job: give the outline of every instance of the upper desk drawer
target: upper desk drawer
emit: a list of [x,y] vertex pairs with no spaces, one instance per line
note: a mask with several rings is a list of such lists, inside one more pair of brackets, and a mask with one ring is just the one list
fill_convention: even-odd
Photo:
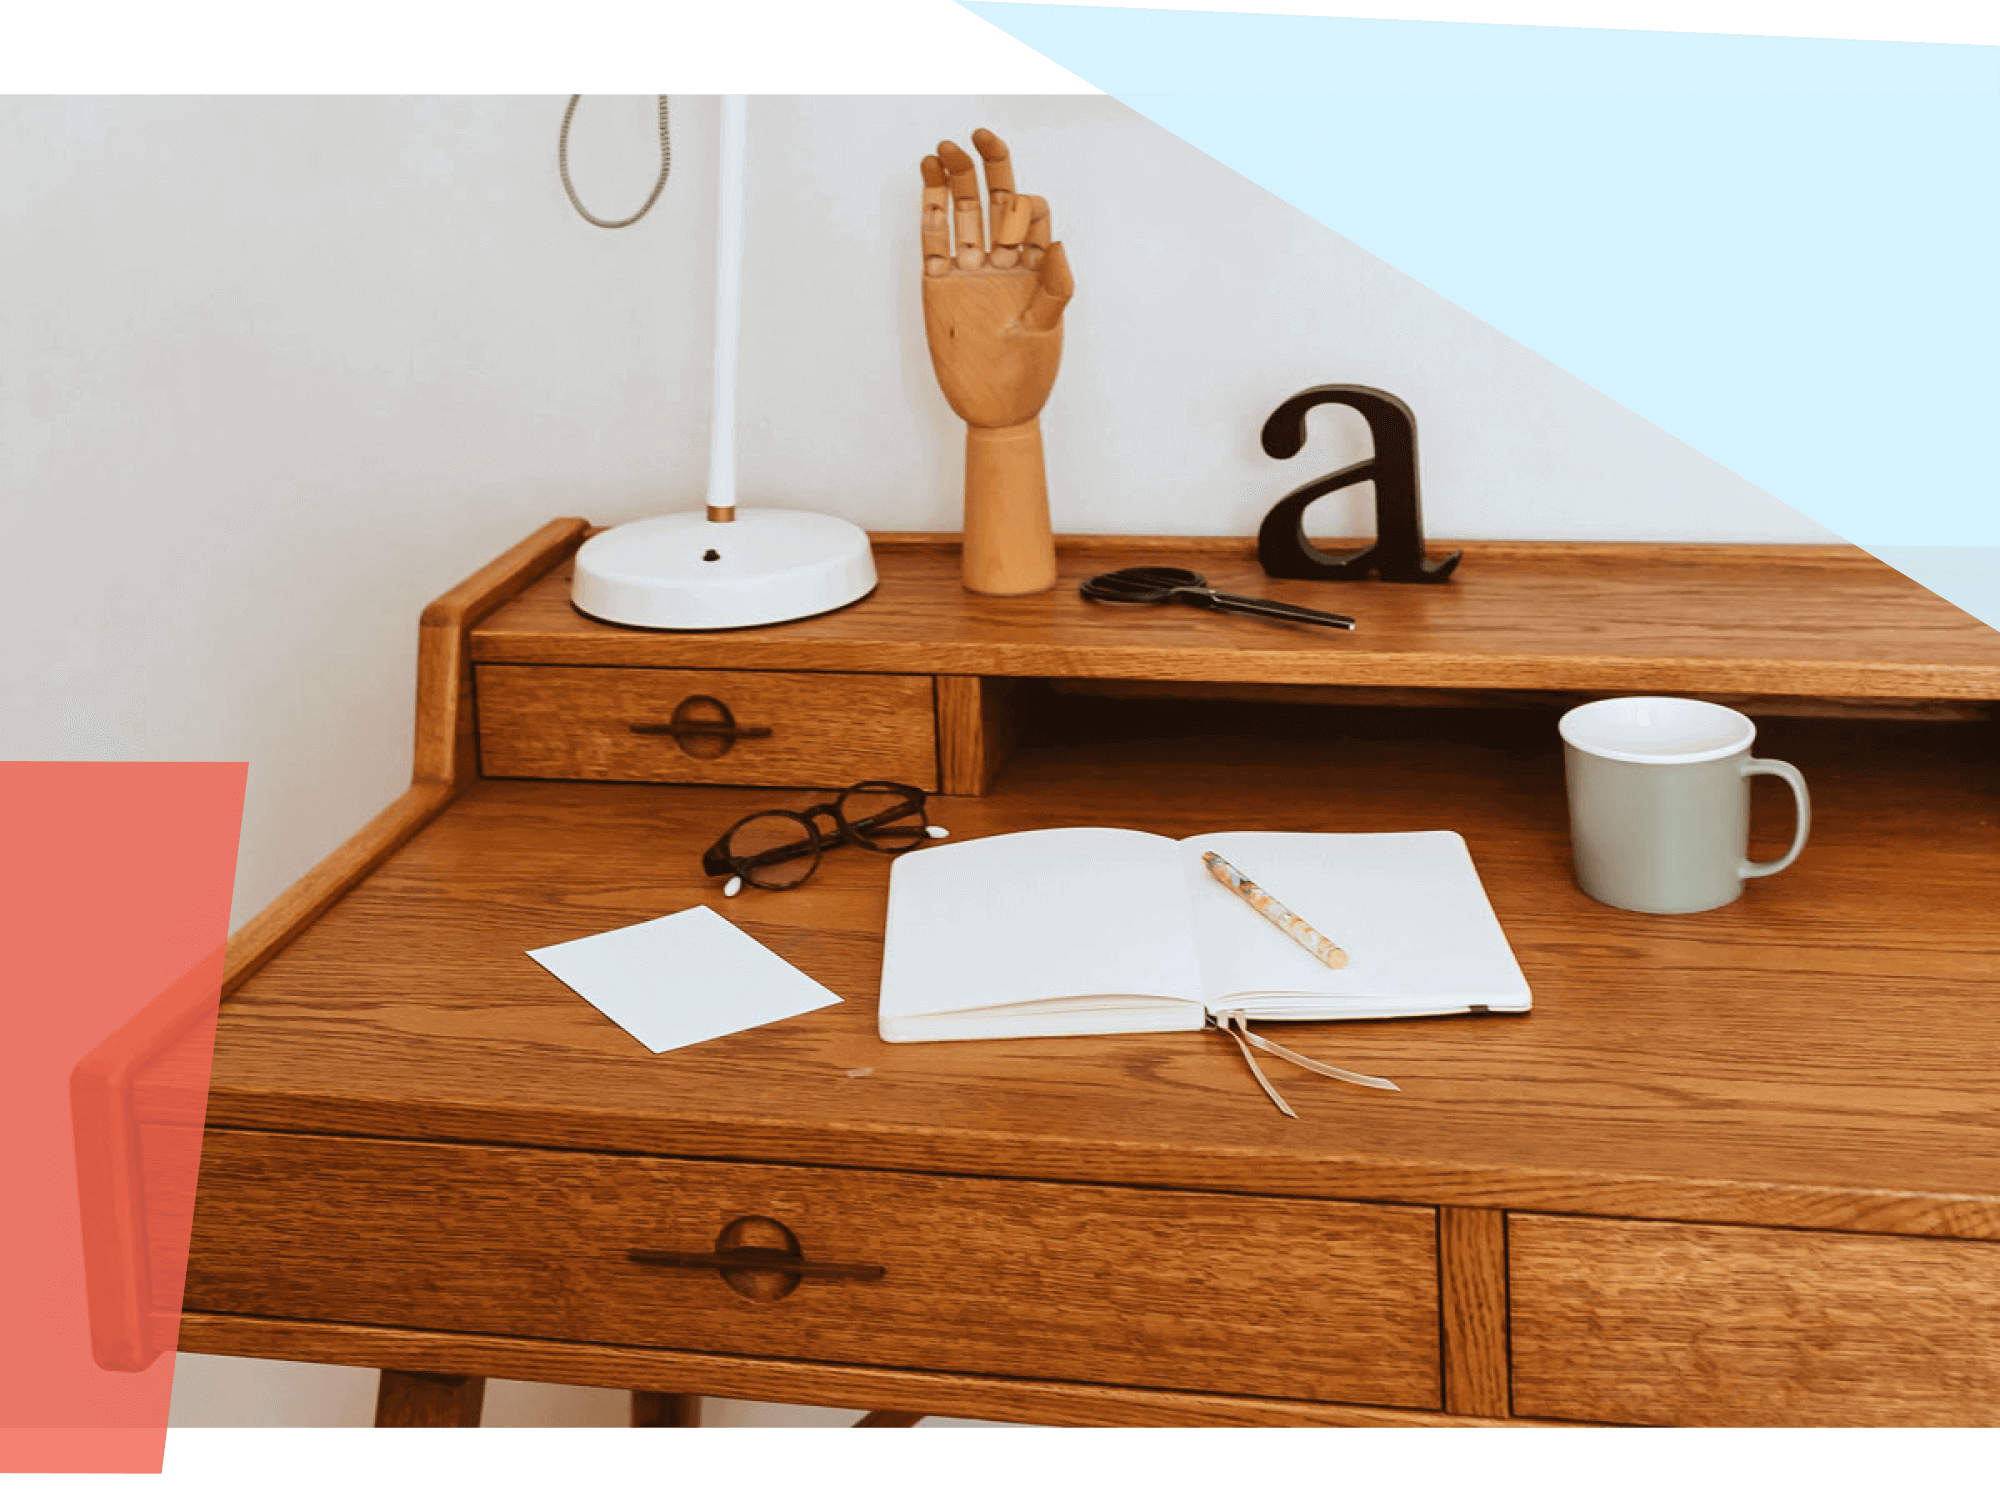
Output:
[[866,780],[892,780],[934,791],[938,786],[933,685],[928,676],[748,672],[506,665],[477,666],[476,682],[481,772],[487,776],[834,788]]

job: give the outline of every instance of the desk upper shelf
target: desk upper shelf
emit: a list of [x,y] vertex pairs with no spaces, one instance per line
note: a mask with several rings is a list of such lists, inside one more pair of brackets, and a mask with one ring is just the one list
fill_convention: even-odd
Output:
[[[1061,580],[1054,592],[1023,598],[977,598],[960,588],[956,544],[947,537],[878,535],[879,588],[866,602],[816,619],[776,627],[711,633],[659,633],[588,621],[570,606],[567,564],[538,582],[472,630],[475,662],[1059,677],[1296,685],[1670,692],[1888,700],[2000,701],[2000,634],[1854,547],[1465,542],[1466,561],[1447,585],[1270,582],[1246,540],[1082,537],[1061,542]],[[1075,586],[1097,571],[1154,561],[1195,567],[1219,587],[1350,612],[1362,626],[1349,635],[1173,608],[1118,607],[1082,601]]]

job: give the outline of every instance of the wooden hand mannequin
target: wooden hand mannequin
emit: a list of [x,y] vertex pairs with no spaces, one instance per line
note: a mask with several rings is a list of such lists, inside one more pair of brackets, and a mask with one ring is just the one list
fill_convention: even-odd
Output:
[[1063,246],[1049,241],[1049,212],[1043,198],[1017,194],[1006,145],[989,131],[979,130],[972,141],[985,162],[992,226],[989,248],[974,162],[958,145],[947,141],[923,161],[923,301],[927,339],[937,378],[953,411],[968,424],[962,569],[965,588],[988,595],[1020,595],[1048,590],[1056,583],[1056,568],[1038,416],[1055,379],[1061,356],[1062,312],[1074,289]]

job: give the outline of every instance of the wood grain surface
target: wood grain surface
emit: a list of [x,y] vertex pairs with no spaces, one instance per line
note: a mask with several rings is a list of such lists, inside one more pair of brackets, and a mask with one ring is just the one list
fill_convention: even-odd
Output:
[[1510,1224],[1515,1407],[1520,1414],[1660,1425],[1824,1426],[1829,1425],[2000,1425],[2000,1249],[1985,1243],[1513,1215]]
[[[567,568],[545,578],[472,631],[472,653],[482,662],[689,666],[1374,686],[1759,694],[1836,697],[2000,700],[2000,634],[1855,548],[1843,547],[1684,546],[1436,542],[1436,549],[1463,548],[1467,557],[1448,585],[1268,582],[1246,541],[1105,538],[1060,541],[1056,590],[1020,599],[978,597],[961,589],[957,551],[944,543],[876,541],[880,587],[861,604],[802,623],[721,633],[662,634],[591,623],[569,606]],[[1075,588],[1090,573],[1150,562],[1195,567],[1218,587],[1350,613],[1361,625],[1351,634],[1213,614],[1189,607],[1127,607],[1082,601]]]
[[232,993],[311,925],[326,909],[449,805],[462,787],[442,781],[418,781],[228,938],[222,993]]
[[1505,1416],[1510,1412],[1509,1387],[1506,1213],[1495,1209],[1443,1207],[1439,1211],[1440,1294],[1446,1407],[1453,1413]]
[[[866,780],[891,780],[933,791],[939,783],[932,682],[927,676],[910,676],[551,667],[481,666],[477,673],[481,770],[489,776],[742,785],[843,787]],[[692,721],[721,723],[718,703],[738,728],[763,728],[765,734],[730,741],[704,733],[686,741],[635,729],[669,726],[676,709],[698,697],[710,703],[686,714]]]
[[[1591,691],[1541,690],[1472,690],[1430,687],[1263,684],[1251,682],[1181,682],[1061,677],[1045,683],[1060,694],[1143,700],[1243,701],[1354,706],[1447,707],[1506,711],[1551,710],[1559,714],[1585,702],[1624,693],[1631,688],[1602,688]],[[1816,697],[1763,694],[1704,693],[1705,697],[1753,717],[1868,718],[1927,721],[1992,721],[2000,710],[2000,703],[1885,697]]]
[[1016,709],[1018,683],[1004,678],[955,676],[935,677],[940,789],[950,795],[983,795],[990,789],[1013,746],[1017,730]]
[[[1570,879],[1560,754],[1549,714],[1167,705],[1052,699],[987,798],[934,798],[933,817],[962,839],[1044,825],[1127,824],[1178,836],[1241,827],[1337,831],[1453,828],[1463,833],[1536,996],[1530,1015],[1302,1025],[1274,1034],[1306,1053],[1396,1079],[1393,1097],[1293,1074],[1281,1084],[1301,1119],[1278,1117],[1214,1034],[887,1046],[874,1032],[888,866],[878,854],[836,851],[807,886],[727,902],[729,918],[843,996],[843,1005],[655,1058],[523,955],[527,950],[720,899],[697,859],[741,797],[693,788],[486,781],[468,791],[223,1006],[210,1101],[210,1124],[881,1168],[2000,1239],[2000,1174],[1991,1121],[2000,1032],[1992,959],[2000,954],[2000,787],[1989,724],[1765,721],[1757,751],[1799,764],[1815,794],[1815,834],[1798,864],[1718,912],[1644,917],[1592,903]],[[1758,793],[1754,853],[1771,853],[1787,815]]]
[[[137,1134],[127,1147],[136,1155],[141,1187],[147,1288],[151,1296],[147,1322],[156,1353],[175,1350],[204,1128],[215,1019],[214,1004],[207,1004],[129,1083],[129,1100]],[[89,1190],[79,1158],[79,1212],[88,1223]],[[98,1338],[97,1315],[92,1313],[93,1344]],[[79,1155],[84,1151],[84,1139],[79,1126]]]
[[[316,1279],[228,1263],[305,1208],[364,1208],[395,1180],[347,1143],[298,1134],[257,1140],[338,1148],[312,1180],[254,1179],[272,1196],[319,1192],[290,1211],[227,1212],[196,1228],[195,1263],[224,1262],[220,1303],[303,1283],[281,1319],[189,1313],[182,1345],[384,1365],[399,1373],[488,1374],[985,1417],[1120,1422],[1480,1422],[1509,1401],[1501,1304],[1512,1302],[1516,1411],[1637,1422],[1991,1422],[2000,1197],[1987,1065],[2000,1053],[1989,961],[2000,949],[2000,797],[1990,728],[1789,721],[1783,712],[1987,717],[2000,696],[2000,638],[1855,550],[1475,544],[1450,588],[1293,584],[1297,598],[1356,613],[1364,630],[1338,640],[1198,613],[1102,609],[1069,590],[1086,573],[1157,558],[1252,592],[1264,586],[1245,541],[1066,540],[1058,593],[1009,603],[960,591],[949,539],[877,539],[884,585],[867,603],[808,623],[714,635],[646,635],[577,618],[561,569],[506,600],[570,551],[585,526],[561,520],[434,605],[423,631],[414,789],[233,942],[211,1102],[211,1125],[504,1144],[416,1152],[593,1170],[517,1207],[603,1196],[462,1301],[513,1327],[536,1256],[562,1263],[638,1167],[739,1191],[747,1159],[781,1162],[798,1198],[953,1173],[1038,1181],[1057,1226],[1111,1210],[1133,1228],[1162,1214],[1120,1199],[1290,1206],[1334,1199],[1436,1204],[1427,1406],[1389,1409],[1263,1398],[1172,1391],[1241,1385],[1203,1370],[1214,1347],[1166,1347],[1167,1389],[1129,1341],[1158,1304],[1099,1307],[1089,1381],[974,1375],[1020,1362],[1020,1325],[902,1330],[901,1369],[871,1350],[749,1356],[582,1339],[458,1336],[289,1318],[314,1296],[351,1318],[356,1273],[394,1241],[282,1240],[287,1260],[328,1265]],[[730,903],[730,916],[845,997],[829,1010],[654,1060],[519,955],[528,948],[716,899],[694,862],[731,798],[727,792],[468,780],[473,742],[468,657],[508,665],[936,674],[947,788],[993,794],[937,802],[932,816],[959,836],[1101,821],[1179,834],[1246,825],[1352,831],[1449,826],[1465,833],[1538,997],[1530,1017],[1298,1026],[1287,1041],[1402,1082],[1392,1104],[1320,1082],[1288,1087],[1305,1118],[1278,1121],[1208,1035],[883,1047],[871,1029],[887,868],[872,854],[836,853],[807,888]],[[1598,908],[1569,884],[1552,697],[1644,690],[1717,695],[1765,720],[1759,752],[1802,764],[1816,796],[1816,834],[1799,866],[1717,914],[1653,919]],[[988,675],[1180,683],[1208,698],[1218,682],[1351,703],[1324,707],[1032,697],[1033,717],[993,718]],[[1020,1282],[1000,1205],[944,1201],[992,1262]],[[477,1192],[463,1169],[347,1222],[352,1231]],[[929,1254],[924,1217],[882,1218],[877,1199],[845,1220]],[[404,1245],[467,1272],[447,1232],[418,1221]],[[1415,692],[1469,694],[1478,711],[1396,709]],[[1648,1224],[1501,1215],[1507,1209],[1645,1217]],[[1028,748],[994,779],[1001,737],[1020,729]],[[1299,1327],[1328,1312],[1322,1291],[1304,1289]],[[1776,813],[1759,809],[1759,854],[1775,841]]]
[[893,1408],[934,1415],[1025,1423],[1130,1426],[1249,1426],[1320,1425],[1372,1427],[1501,1426],[1511,1422],[1454,1416],[1434,1411],[1391,1409],[997,1377],[971,1377],[924,1371],[458,1334],[190,1312],[183,1327],[183,1348],[210,1354],[287,1357],[349,1366],[421,1368],[469,1367],[484,1376],[861,1409]]
[[549,523],[428,605],[420,617],[414,779],[460,786],[477,774],[474,698],[468,643],[469,632],[489,613],[573,554],[590,529],[585,519],[561,517]]
[[76,1062],[68,1084],[76,1178],[76,1197],[91,1355],[101,1370],[140,1372],[173,1348],[205,1110],[207,1083],[223,958],[219,947],[189,969]]
[[[1434,1409],[1440,1406],[1434,1212],[1429,1209],[1177,1192],[216,1130],[206,1140],[186,1303],[193,1309],[594,1342]],[[875,1281],[810,1277],[772,1297],[741,1294],[716,1271],[634,1263],[632,1250],[711,1253],[723,1228],[746,1215],[782,1223],[809,1261],[886,1269]]]

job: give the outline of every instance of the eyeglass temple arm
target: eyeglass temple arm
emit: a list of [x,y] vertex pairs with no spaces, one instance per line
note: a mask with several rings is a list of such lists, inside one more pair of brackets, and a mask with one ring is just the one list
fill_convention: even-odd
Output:
[[922,798],[914,801],[905,798],[896,805],[847,824],[856,831],[868,831],[910,816],[922,816],[926,810]]

